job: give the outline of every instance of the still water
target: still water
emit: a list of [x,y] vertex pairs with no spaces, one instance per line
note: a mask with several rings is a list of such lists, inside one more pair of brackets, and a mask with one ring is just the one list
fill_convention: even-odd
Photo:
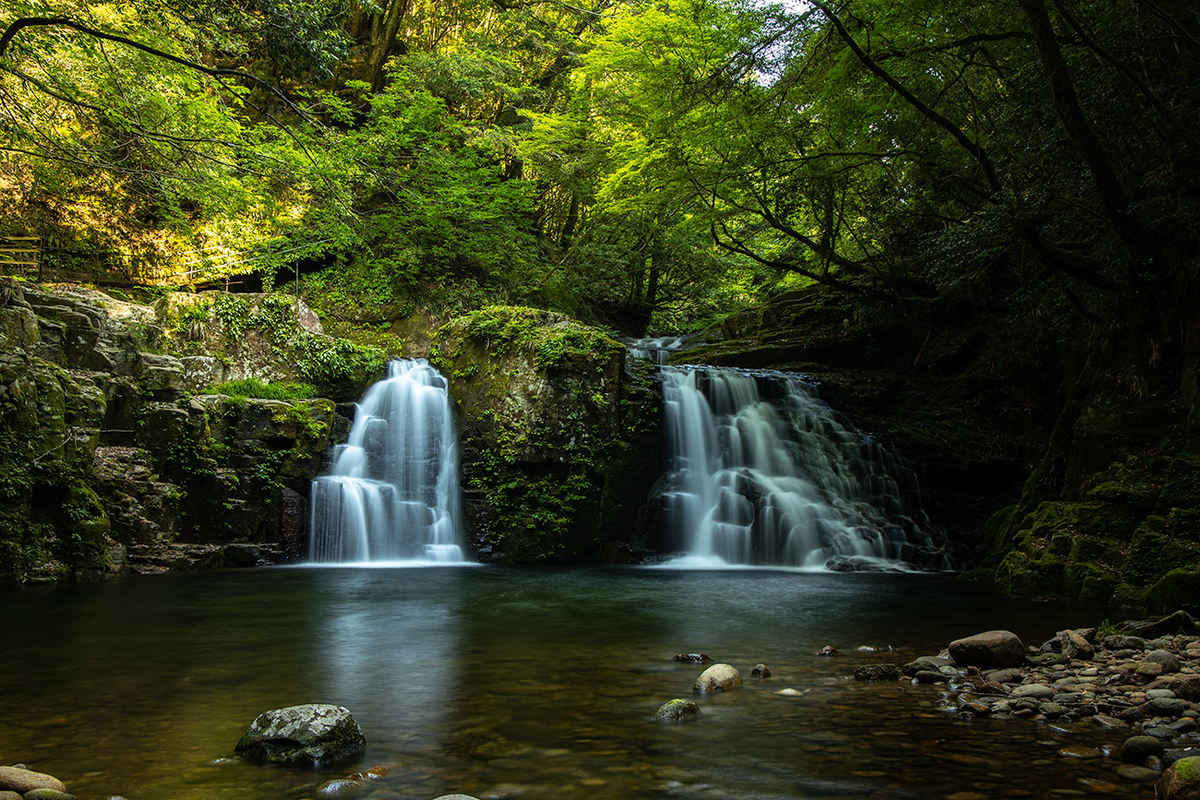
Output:
[[[946,576],[632,569],[542,570],[487,567],[376,569],[326,567],[266,569],[143,578],[75,587],[32,587],[0,594],[5,647],[0,664],[0,763],[22,762],[59,777],[83,800],[119,795],[130,800],[246,800],[323,797],[319,787],[330,779],[379,765],[389,768],[381,779],[338,796],[425,800],[453,790],[490,798],[739,798],[993,796],[1070,796],[1098,781],[1114,783],[1110,796],[1149,799],[1153,789],[1117,779],[1108,760],[1061,759],[1059,747],[1119,741],[1087,725],[1077,733],[1021,720],[963,721],[937,708],[943,690],[910,684],[868,685],[848,680],[856,663],[901,662],[939,650],[953,638],[996,627],[1012,628],[1028,642],[1039,642],[1063,627],[1097,623],[1104,609],[1000,600]],[[231,757],[234,744],[256,715],[269,708],[312,702],[343,704],[355,714],[370,744],[362,760],[324,772],[246,765]],[[736,666],[746,679],[745,688],[698,699],[704,714],[693,722],[668,727],[651,721],[657,706],[675,697],[687,698],[702,667],[675,662],[675,653],[701,651]],[[752,680],[750,669],[765,662],[773,677]],[[841,649],[840,658],[815,656],[825,644]],[[862,645],[893,652],[856,651]]]

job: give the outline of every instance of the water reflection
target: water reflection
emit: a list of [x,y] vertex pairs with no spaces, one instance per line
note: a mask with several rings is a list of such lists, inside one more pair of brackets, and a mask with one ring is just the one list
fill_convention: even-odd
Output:
[[[698,797],[925,796],[967,791],[996,795],[1014,785],[1041,796],[1053,789],[1076,789],[1079,778],[1116,780],[1107,761],[1065,763],[1037,741],[1063,746],[1079,735],[1096,745],[1104,733],[1036,730],[1024,721],[960,721],[938,709],[939,689],[904,685],[870,686],[847,680],[856,663],[908,660],[969,632],[1007,626],[1034,642],[1062,627],[1094,622],[1110,611],[1073,606],[1002,601],[944,576],[618,569],[575,571],[500,568],[371,570],[328,568],[173,576],[67,589],[34,588],[0,595],[0,621],[9,638],[0,690],[10,700],[0,744],[7,757],[58,775],[81,797],[118,794],[137,800],[261,800],[280,797],[315,800],[323,780],[375,764],[391,767],[385,778],[355,792],[355,800],[427,799],[452,791],[535,800]],[[323,774],[222,761],[251,719],[265,709],[306,702],[333,702],[352,709],[370,742],[362,762]],[[701,651],[743,670],[765,661],[775,675],[737,691],[701,698],[702,718],[682,726],[660,726],[650,720],[659,703],[687,696],[700,668],[672,660],[675,653]],[[1113,796],[1146,797],[1145,787],[1121,784]],[[827,643],[844,651],[841,659],[814,656]],[[896,649],[883,655],[856,651],[859,644]]]

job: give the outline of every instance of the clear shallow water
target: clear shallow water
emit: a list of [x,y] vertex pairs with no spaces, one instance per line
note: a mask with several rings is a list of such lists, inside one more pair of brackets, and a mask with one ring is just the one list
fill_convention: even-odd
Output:
[[[130,800],[316,798],[322,782],[379,764],[392,767],[385,777],[344,797],[428,799],[449,791],[528,798],[664,798],[925,797],[972,791],[990,796],[1044,796],[1081,789],[1080,778],[1117,783],[1113,796],[1149,798],[1153,789],[1116,779],[1107,760],[1060,759],[1058,747],[1119,741],[1089,725],[1074,733],[1019,720],[962,722],[936,708],[942,692],[930,687],[859,684],[847,679],[856,664],[904,660],[941,649],[952,638],[995,627],[1011,628],[1033,643],[1068,625],[1095,624],[1107,610],[998,600],[948,576],[627,569],[568,571],[486,567],[470,569],[275,569],[165,576],[78,587],[33,587],[0,594],[0,617],[7,640],[0,675],[0,759],[59,775],[84,800],[119,794]],[[245,727],[261,710],[306,702],[333,702],[351,708],[371,743],[362,760],[323,772],[246,765],[228,758]],[[664,726],[650,721],[657,706],[673,697],[692,697],[690,687],[702,667],[674,662],[673,654],[698,651],[735,665],[747,680],[743,689],[699,699],[704,715],[688,725]],[[766,662],[774,676],[762,682],[748,677],[756,662]],[[827,643],[844,651],[837,659],[813,655]],[[890,653],[856,653],[860,644],[895,649]],[[783,687],[806,692],[798,698],[775,695]]]

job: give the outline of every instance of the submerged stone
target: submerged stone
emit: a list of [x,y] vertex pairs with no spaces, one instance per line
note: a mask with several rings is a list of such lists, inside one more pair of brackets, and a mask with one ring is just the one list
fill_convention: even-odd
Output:
[[327,704],[307,704],[268,711],[258,716],[235,747],[235,753],[250,761],[316,765],[334,764],[359,754],[366,749],[366,740],[358,724],[346,708]]

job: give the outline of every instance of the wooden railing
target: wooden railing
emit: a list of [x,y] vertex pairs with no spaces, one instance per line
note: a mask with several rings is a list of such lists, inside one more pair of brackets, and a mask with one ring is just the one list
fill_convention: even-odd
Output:
[[39,283],[42,279],[42,270],[44,250],[44,242],[42,237],[22,236],[0,236],[0,272],[22,275],[35,278]]

